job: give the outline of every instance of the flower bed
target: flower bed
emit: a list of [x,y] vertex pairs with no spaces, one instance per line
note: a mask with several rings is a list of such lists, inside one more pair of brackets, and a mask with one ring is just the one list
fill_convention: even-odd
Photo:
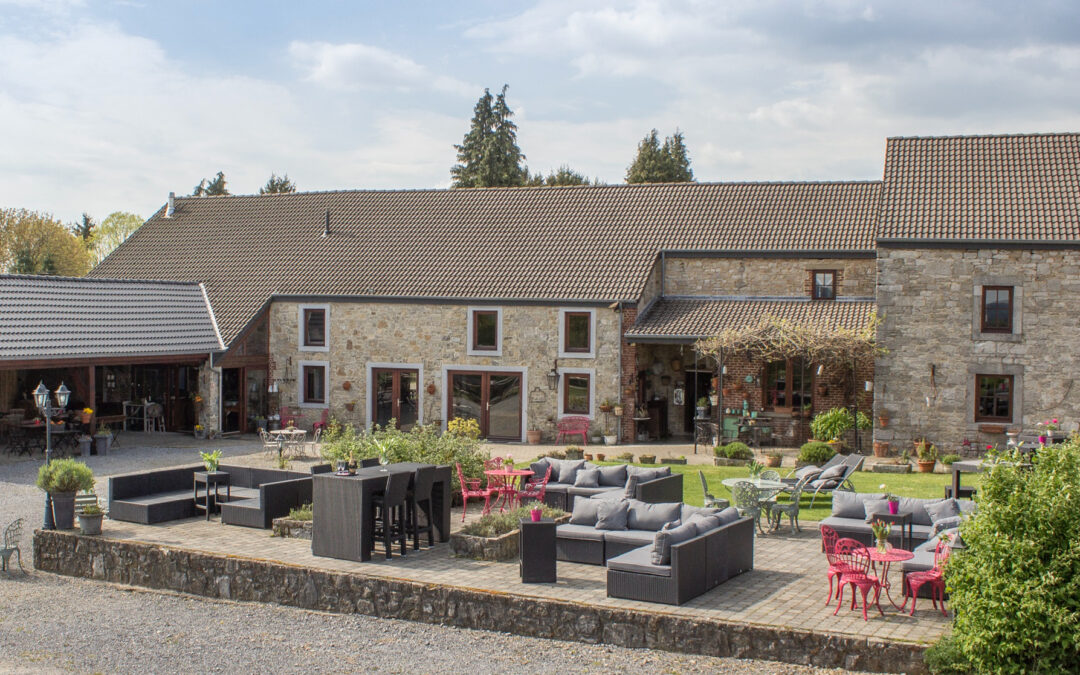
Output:
[[[518,525],[521,519],[529,517],[531,506],[527,505],[504,513],[491,513],[468,525],[458,532],[452,533],[450,539],[451,548],[455,556],[483,560],[499,561],[515,559],[518,554]],[[570,516],[563,511],[546,505],[542,507],[544,517],[552,518],[558,523],[568,522]]]

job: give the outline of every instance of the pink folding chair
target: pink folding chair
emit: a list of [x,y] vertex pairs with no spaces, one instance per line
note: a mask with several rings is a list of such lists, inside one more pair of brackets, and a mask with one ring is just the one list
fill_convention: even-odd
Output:
[[484,506],[482,514],[485,515],[490,512],[490,499],[495,491],[481,486],[481,479],[469,479],[465,478],[460,463],[456,463],[456,468],[462,492],[463,504],[463,510],[462,521],[466,519],[467,504],[470,498],[484,498]]
[[841,575],[846,568],[835,556],[835,546],[838,539],[838,533],[832,527],[821,525],[820,529],[822,540],[822,549],[826,556],[829,566],[827,573],[829,584],[829,594],[826,602],[827,606],[831,601],[834,595],[833,584],[834,577]]
[[944,566],[951,553],[951,539],[944,537],[938,541],[935,551],[934,566],[931,570],[911,572],[905,575],[904,579],[907,595],[909,595],[912,603],[910,615],[914,615],[916,600],[919,590],[923,585],[930,584],[931,588],[931,600],[936,609],[939,597],[941,602],[940,608],[943,615],[947,616],[944,598],[945,589],[944,574]]
[[543,504],[546,493],[546,486],[549,482],[552,470],[552,466],[548,465],[545,475],[539,480],[535,476],[522,487],[518,492],[519,503],[523,503],[527,500],[535,500]]
[[837,594],[838,601],[834,616],[838,613],[839,609],[843,602],[843,588],[846,584],[852,587],[851,610],[856,607],[855,587],[860,590],[863,600],[862,612],[864,620],[868,621],[867,610],[868,596],[870,591],[874,591],[875,604],[880,614],[884,616],[880,606],[879,601],[882,586],[880,580],[870,572],[871,561],[869,553],[863,544],[853,539],[843,538],[836,542],[834,553],[838,561],[846,567],[840,574],[840,584]]

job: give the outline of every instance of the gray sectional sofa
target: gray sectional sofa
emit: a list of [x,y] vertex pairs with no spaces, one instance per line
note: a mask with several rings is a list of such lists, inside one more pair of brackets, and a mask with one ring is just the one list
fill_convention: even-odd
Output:
[[543,477],[549,465],[553,468],[546,490],[544,503],[568,512],[572,511],[575,499],[579,497],[589,498],[598,495],[620,495],[625,493],[630,476],[636,476],[635,484],[631,490],[633,499],[651,503],[682,501],[683,491],[683,474],[672,474],[670,467],[645,468],[626,464],[599,466],[580,460],[562,460],[544,457],[533,462],[530,467],[535,476]]
[[[753,568],[754,522],[750,517],[740,517],[735,509],[706,509],[678,503],[648,503],[633,499],[619,500],[602,495],[596,499],[576,499],[571,522],[556,527],[556,555],[558,560],[607,566],[607,596],[670,604],[682,604],[733,577]],[[626,512],[622,519],[609,517],[609,512],[621,508]]]
[[[969,500],[922,499],[905,497],[900,499],[899,511],[912,511],[912,548],[934,538],[935,533],[958,525],[959,517],[951,513],[968,514],[975,512],[975,503]],[[831,516],[822,520],[820,524],[832,527],[840,536],[855,539],[867,545],[874,544],[871,526],[867,521],[866,502],[873,500],[884,500],[884,494],[837,491],[833,493]],[[894,526],[889,540],[895,545],[900,541],[900,527]],[[934,517],[942,514],[950,514],[945,517]],[[880,513],[886,510],[887,506],[881,508]]]
[[[109,478],[109,518],[116,520],[149,524],[197,516],[193,494],[194,472],[206,470],[201,464],[192,466],[115,476]],[[293,508],[311,500],[311,475],[288,471],[222,465],[218,469],[230,473],[230,501],[221,503],[222,522],[253,527],[269,528],[274,517],[285,515]],[[223,499],[226,491],[222,487],[221,492]]]

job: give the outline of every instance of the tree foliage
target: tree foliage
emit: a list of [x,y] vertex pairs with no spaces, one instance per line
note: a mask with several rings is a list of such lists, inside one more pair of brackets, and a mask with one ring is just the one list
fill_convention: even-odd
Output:
[[588,185],[599,184],[599,181],[592,181],[583,175],[573,170],[568,165],[562,165],[557,170],[550,173],[545,177],[542,173],[535,174],[529,178],[528,184],[536,186],[565,186]]
[[454,188],[520,186],[526,184],[529,178],[528,170],[523,163],[525,158],[517,144],[516,131],[518,126],[512,121],[513,113],[505,101],[508,87],[505,83],[500,93],[493,97],[487,88],[476,104],[470,128],[460,145],[456,145],[458,163],[450,169]]
[[[966,672],[1025,673],[1075,672],[1080,660],[1080,517],[1080,441],[1075,437],[1067,443],[1038,450],[1029,467],[1022,464],[1019,452],[1003,458],[1009,461],[995,463],[984,476],[979,489],[979,510],[974,517],[961,525],[960,533],[967,549],[952,556],[946,568],[946,583],[955,617],[952,636],[926,662],[934,661],[938,671]],[[951,663],[942,664],[946,652]]]
[[49,274],[67,276],[82,276],[90,269],[90,257],[83,241],[72,233],[65,225],[48,214],[19,209],[0,209],[0,268],[7,272],[23,274]]
[[681,132],[677,129],[673,136],[665,138],[661,145],[657,130],[653,129],[638,145],[637,155],[627,170],[626,182],[631,184],[650,183],[667,183],[690,182],[694,180],[687,149]]
[[73,233],[82,240],[85,246],[90,247],[92,244],[92,239],[94,235],[94,231],[96,224],[93,219],[89,214],[84,212],[81,217],[80,221],[73,224],[71,228]]
[[210,180],[203,178],[200,182],[194,189],[192,195],[197,197],[206,196],[227,196],[230,194],[226,187],[226,180],[222,171],[219,171],[214,178]]
[[136,214],[127,212],[115,212],[104,218],[93,239],[92,254],[94,265],[102,260],[144,223],[142,217]]
[[293,193],[297,190],[296,186],[289,178],[287,173],[279,177],[273,172],[265,185],[259,189],[259,194],[268,194]]

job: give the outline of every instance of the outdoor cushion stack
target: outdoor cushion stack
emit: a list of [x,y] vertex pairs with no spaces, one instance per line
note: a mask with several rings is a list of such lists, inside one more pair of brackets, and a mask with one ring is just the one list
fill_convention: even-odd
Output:
[[[884,494],[837,491],[832,494],[832,515],[822,520],[821,524],[834,528],[841,537],[853,538],[869,546],[874,541],[870,522],[874,513],[887,513],[888,505]],[[960,517],[974,511],[975,503],[969,500],[924,499],[903,497],[899,499],[898,512],[912,512],[912,547],[932,539],[936,533],[945,529],[958,526]],[[895,524],[890,537],[894,542],[898,540],[901,526]]]
[[647,503],[636,499],[613,498],[606,494],[591,499],[576,499],[570,522],[556,528],[557,560],[606,565],[608,569],[608,596],[680,604],[753,567],[753,520],[739,515],[733,507],[723,510],[695,507],[679,503]]
[[529,465],[535,476],[544,476],[550,464],[552,469],[545,496],[545,503],[568,512],[572,510],[577,497],[592,497],[598,495],[622,495],[628,490],[630,482],[634,485],[629,496],[644,502],[676,502],[682,499],[683,481],[682,474],[672,474],[670,467],[646,468],[623,464],[608,466],[599,466],[580,460],[563,460],[544,457]]

